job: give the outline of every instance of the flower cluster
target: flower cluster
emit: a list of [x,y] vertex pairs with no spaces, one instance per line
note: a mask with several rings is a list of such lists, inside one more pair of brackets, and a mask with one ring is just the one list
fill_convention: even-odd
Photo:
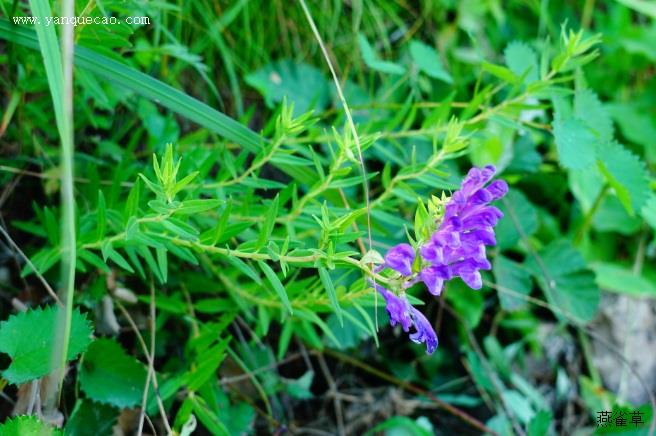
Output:
[[[391,248],[384,257],[385,262],[380,268],[390,268],[401,274],[404,280],[401,288],[406,289],[421,280],[432,295],[440,295],[445,282],[455,277],[460,277],[471,289],[479,289],[483,286],[480,270],[489,270],[491,266],[486,256],[486,246],[494,246],[496,242],[494,231],[494,227],[503,215],[501,211],[488,203],[503,197],[509,188],[504,180],[496,180],[488,184],[494,175],[496,170],[491,164],[481,169],[473,167],[462,182],[461,189],[455,192],[447,203],[439,224],[428,240],[420,244],[419,249],[420,258],[417,260],[415,250],[411,245],[404,243]],[[376,290],[384,297],[392,325],[400,324],[406,333],[413,325],[416,332],[410,335],[411,340],[418,343],[425,342],[428,355],[437,347],[438,339],[432,327],[423,314],[410,305],[403,293],[399,296],[380,286],[375,286]]]

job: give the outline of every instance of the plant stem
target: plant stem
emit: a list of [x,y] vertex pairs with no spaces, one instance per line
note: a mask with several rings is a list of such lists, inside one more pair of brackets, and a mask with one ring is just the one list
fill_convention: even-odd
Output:
[[579,228],[574,238],[574,244],[578,246],[580,242],[590,226],[593,218],[596,212],[600,206],[606,194],[608,189],[608,185],[604,185],[595,199],[593,204],[586,214],[583,222]]

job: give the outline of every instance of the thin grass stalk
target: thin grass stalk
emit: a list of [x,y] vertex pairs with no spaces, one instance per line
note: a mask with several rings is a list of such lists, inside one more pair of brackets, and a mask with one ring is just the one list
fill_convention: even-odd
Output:
[[[61,143],[61,239],[62,249],[61,272],[61,286],[58,299],[64,304],[64,310],[58,311],[57,327],[55,333],[55,344],[52,360],[56,369],[53,374],[58,380],[57,397],[60,399],[68,351],[72,317],[76,251],[75,212],[75,202],[73,192],[73,54],[74,47],[73,36],[73,26],[70,21],[62,26],[61,43],[61,51],[54,28],[36,25],[37,37],[45,68],[54,109],[57,127]],[[33,15],[41,20],[52,15],[48,0],[30,0],[30,5]],[[63,0],[62,5],[62,16],[74,17],[74,0]]]
[[[57,330],[61,336],[61,348],[60,364],[61,372],[59,384],[61,392],[70,339],[75,278],[76,244],[75,215],[74,180],[73,86],[74,50],[74,26],[69,22],[63,26],[61,36],[63,79],[63,88],[62,105],[64,118],[62,122],[61,141],[61,193],[62,215],[62,283],[60,300],[64,302],[65,310],[59,321]],[[64,16],[74,17],[74,0],[62,0],[62,12]]]

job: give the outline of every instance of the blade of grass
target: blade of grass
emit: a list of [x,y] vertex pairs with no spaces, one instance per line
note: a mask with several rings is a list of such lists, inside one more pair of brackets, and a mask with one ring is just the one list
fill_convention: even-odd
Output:
[[[118,86],[130,90],[155,102],[242,146],[249,151],[256,152],[260,149],[261,144],[266,141],[262,136],[229,117],[194,98],[156,79],[121,63],[99,54],[88,48],[77,46],[75,50],[75,65],[92,73],[96,76],[113,83]],[[15,26],[5,19],[0,19],[0,38],[34,49],[39,49],[39,41],[35,32],[27,28]],[[53,27],[37,26],[37,33],[41,27],[54,32]]]
[[[73,193],[73,154],[74,150],[73,137],[73,27],[70,23],[62,26],[62,51],[60,52],[56,34],[52,26],[35,26],[39,48],[43,59],[54,108],[57,127],[59,132],[61,143],[61,209],[62,219],[61,228],[62,260],[61,264],[62,282],[59,299],[64,303],[65,311],[59,311],[57,326],[55,333],[55,343],[53,361],[60,365],[56,371],[58,382],[58,397],[60,399],[70,338],[75,276],[76,242],[75,219],[75,201]],[[33,15],[43,21],[52,15],[48,0],[30,0],[30,5]],[[74,0],[64,0],[62,4],[62,16],[74,16]]]

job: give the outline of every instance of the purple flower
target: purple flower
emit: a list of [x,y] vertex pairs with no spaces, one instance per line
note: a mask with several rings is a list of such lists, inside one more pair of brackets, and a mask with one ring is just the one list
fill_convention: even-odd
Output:
[[432,294],[439,295],[445,282],[458,275],[470,288],[481,289],[482,279],[479,270],[491,268],[487,260],[485,247],[497,245],[493,228],[503,216],[501,211],[488,203],[503,197],[509,188],[504,180],[495,180],[486,187],[496,170],[491,164],[481,169],[473,167],[462,182],[461,189],[455,192],[445,207],[445,213],[439,228],[431,236],[430,240],[420,247],[420,253],[423,259],[432,265],[420,271],[420,276]]
[[[411,245],[403,243],[392,247],[384,257],[384,263],[374,270],[375,274],[386,268],[391,268],[403,276],[400,285],[401,290],[409,287],[422,280],[432,295],[440,295],[445,283],[455,277],[460,277],[466,285],[473,289],[479,289],[483,286],[480,270],[490,270],[491,266],[486,255],[486,246],[496,246],[494,227],[503,216],[499,209],[488,204],[505,196],[508,190],[506,182],[502,180],[495,180],[488,184],[496,172],[495,166],[489,165],[483,168],[472,168],[462,182],[461,189],[455,192],[445,206],[444,215],[437,229],[426,242],[419,247],[420,258],[424,263],[418,274],[414,274],[412,269],[416,255],[415,250]],[[427,353],[431,355],[438,345],[438,339],[430,323],[423,314],[411,306],[403,294],[399,296],[383,287],[374,284],[375,289],[383,296],[392,327],[398,324],[408,333],[413,326],[415,331],[409,335],[411,340],[417,343],[425,343]]]
[[412,341],[416,343],[426,343],[426,351],[428,355],[432,354],[438,345],[438,339],[436,334],[430,323],[423,314],[413,307],[411,307],[416,332],[409,336]]
[[405,332],[407,332],[412,324],[412,320],[409,313],[409,309],[411,306],[404,297],[397,297],[394,293],[379,285],[374,284],[375,289],[382,295],[386,303],[386,307],[390,320],[390,324],[393,326],[400,324]]
[[411,305],[404,296],[397,296],[392,292],[381,286],[372,284],[375,288],[383,297],[386,303],[386,308],[390,318],[390,324],[393,326],[400,324],[405,332],[409,331],[410,327],[414,327],[415,331],[409,335],[410,339],[416,343],[426,343],[426,354],[432,354],[438,345],[438,341],[437,336],[430,323],[423,314]]
[[449,280],[451,277],[449,266],[437,264],[423,269],[420,273],[421,280],[424,282],[427,287],[429,292],[434,295],[439,296],[442,290],[444,282]]
[[412,267],[415,257],[415,251],[409,244],[403,243],[390,248],[384,257],[385,265],[406,276],[410,276],[412,273]]

